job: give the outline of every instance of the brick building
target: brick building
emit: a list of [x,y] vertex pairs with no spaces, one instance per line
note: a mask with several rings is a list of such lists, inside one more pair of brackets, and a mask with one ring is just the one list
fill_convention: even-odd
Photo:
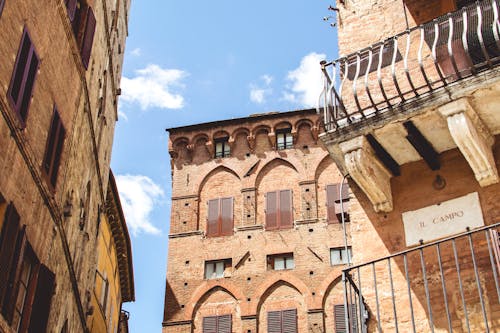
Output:
[[[339,192],[343,178],[327,151],[318,139],[318,134],[322,131],[319,116],[313,109],[288,112],[254,115],[250,117],[169,129],[169,152],[171,156],[173,179],[172,207],[165,302],[163,332],[279,332],[285,327],[303,332],[333,332],[335,307],[343,308],[342,291],[339,281],[347,259],[346,244],[350,253],[350,238],[348,229],[345,242],[341,219],[349,226],[349,210],[356,201],[350,197],[347,183]],[[346,213],[341,215],[341,203]]]
[[349,174],[348,182],[360,206],[351,207],[351,235],[354,266],[344,270],[345,307],[343,323],[351,322],[350,331],[398,331],[411,332],[456,331],[483,332],[500,330],[498,225],[500,214],[498,167],[500,160],[499,133],[500,77],[499,10],[497,1],[409,0],[354,1],[343,0],[336,7],[340,59],[321,63],[326,83],[319,109],[324,117],[325,131],[320,137],[343,174]]
[[88,332],[87,321],[93,310],[91,300],[94,288],[97,264],[97,245],[100,215],[104,214],[108,186],[110,158],[117,107],[130,0],[22,0],[0,0],[0,137],[0,301],[0,332]]

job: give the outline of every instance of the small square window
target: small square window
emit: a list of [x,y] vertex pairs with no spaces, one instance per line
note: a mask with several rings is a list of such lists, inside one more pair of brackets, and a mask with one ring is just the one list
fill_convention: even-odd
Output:
[[232,260],[230,259],[221,259],[223,260],[219,260],[209,261],[205,262],[205,279],[216,279],[226,277],[229,275],[229,271],[232,266]]
[[267,262],[268,270],[281,270],[294,269],[295,265],[294,264],[294,260],[293,253],[287,253],[285,254],[269,255],[267,258]]
[[341,247],[343,248],[331,248],[330,251],[331,266],[339,265],[343,265],[348,264],[349,258],[352,258],[352,251],[351,247],[347,247],[347,253],[345,247]]

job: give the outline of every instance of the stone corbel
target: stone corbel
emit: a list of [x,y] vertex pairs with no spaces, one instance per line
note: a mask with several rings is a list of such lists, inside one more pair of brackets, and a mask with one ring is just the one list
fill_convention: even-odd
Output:
[[274,151],[276,148],[276,134],[273,130],[273,132],[269,132],[268,134],[268,138],[272,148],[273,148]]
[[293,140],[293,141],[294,146],[297,142],[298,137],[298,133],[296,129],[294,127],[291,131],[291,133]]
[[446,118],[450,134],[463,155],[468,162],[475,175],[476,179],[482,188],[499,182],[498,174],[492,149],[494,138],[478,116],[466,98],[462,98],[442,106],[437,110]]
[[169,151],[168,151],[171,158],[172,159],[177,159],[179,155],[178,156],[178,152],[173,149],[169,149]]
[[233,151],[235,147],[235,138],[232,136],[231,135],[228,139],[228,143],[231,151]]
[[207,141],[205,144],[208,151],[212,157],[215,155],[215,147],[213,141]]
[[379,161],[375,155],[372,147],[364,136],[360,136],[340,144],[340,147],[344,155],[345,166],[351,177],[360,187],[371,201],[376,212],[389,212],[393,210],[393,205],[390,182],[391,174]]
[[251,152],[254,153],[255,151],[255,139],[256,139],[255,135],[251,134],[247,136],[247,138],[248,144]]
[[316,145],[317,142],[319,137],[319,127],[317,126],[313,126],[311,129],[312,136]]

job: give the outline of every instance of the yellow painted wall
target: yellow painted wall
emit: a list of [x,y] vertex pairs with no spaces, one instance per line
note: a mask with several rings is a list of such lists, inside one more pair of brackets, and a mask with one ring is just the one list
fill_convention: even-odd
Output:
[[[94,308],[94,313],[89,319],[89,327],[92,333],[104,333],[102,332],[114,333],[117,331],[119,319],[121,300],[120,284],[116,249],[114,241],[112,237],[111,230],[106,216],[102,216],[99,232],[98,243],[98,262],[94,289],[91,302]],[[103,276],[107,279],[109,285],[107,299],[104,305],[102,300],[104,296],[105,290]]]

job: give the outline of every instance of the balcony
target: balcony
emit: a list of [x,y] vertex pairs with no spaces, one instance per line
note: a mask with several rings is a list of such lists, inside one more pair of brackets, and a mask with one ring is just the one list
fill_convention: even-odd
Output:
[[496,332],[500,330],[499,244],[497,231],[500,223],[472,231],[363,264],[343,270],[344,297],[344,309],[352,309],[345,312],[345,318],[340,318],[341,322],[350,323],[349,332],[477,332]]
[[331,62],[321,62],[324,75],[324,88],[319,98],[318,111],[324,115],[325,132],[320,136],[334,159],[343,171],[348,172],[370,199],[376,212],[391,212],[392,200],[389,181],[391,177],[399,175],[399,167],[404,164],[424,159],[432,170],[439,169],[439,154],[458,147],[469,163],[480,186],[487,186],[498,182],[498,174],[491,149],[496,135],[500,133],[500,114],[498,110],[500,103],[500,33],[499,10],[497,0],[485,0],[442,16],[424,24],[414,27],[364,49]]

